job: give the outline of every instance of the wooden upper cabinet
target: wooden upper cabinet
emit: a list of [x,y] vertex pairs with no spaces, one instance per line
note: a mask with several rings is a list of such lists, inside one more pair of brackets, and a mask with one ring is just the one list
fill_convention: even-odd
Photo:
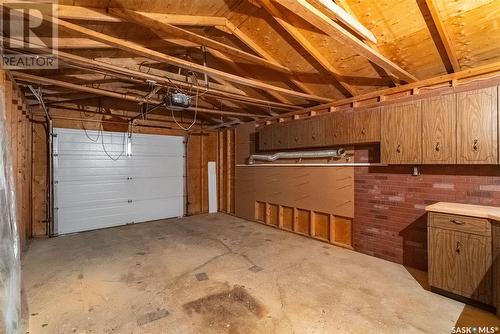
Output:
[[381,159],[383,163],[392,164],[420,164],[422,155],[421,136],[421,101],[414,101],[409,103],[387,106],[382,108],[381,145]]
[[460,164],[494,164],[498,163],[498,112],[497,87],[490,87],[471,91],[463,92],[457,94],[457,162]]
[[278,150],[285,149],[289,148],[289,124],[287,123],[278,123],[273,125],[273,133],[272,140],[273,144],[272,146],[273,150]]
[[258,146],[259,150],[270,150],[272,149],[273,127],[269,125],[268,125],[261,127],[258,131]]
[[321,117],[314,117],[309,120],[309,131],[308,142],[312,148],[313,147],[325,146],[325,122],[326,118],[323,116]]
[[432,97],[422,100],[422,159],[424,164],[456,164],[456,94]]
[[295,120],[289,123],[289,148],[294,148],[317,147],[325,145],[325,130],[324,117],[313,117],[313,118],[302,120]]
[[353,111],[335,111],[326,116],[325,117],[325,145],[339,145],[346,144],[350,143],[351,138],[350,134],[352,125],[352,119]]
[[289,148],[300,148],[307,147],[308,138],[308,127],[307,120],[296,120],[289,122]]
[[371,109],[359,111],[354,111],[352,116],[353,120],[353,125],[351,129],[351,138],[350,142],[354,144],[359,143],[366,143],[379,142],[381,137],[380,128],[380,108]]

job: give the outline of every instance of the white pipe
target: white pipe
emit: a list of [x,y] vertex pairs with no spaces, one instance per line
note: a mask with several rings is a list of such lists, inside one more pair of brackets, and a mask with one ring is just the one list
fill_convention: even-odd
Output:
[[344,148],[340,148],[336,150],[307,151],[283,152],[279,152],[272,154],[264,155],[266,154],[254,154],[249,157],[248,162],[249,165],[253,165],[256,160],[266,161],[270,162],[275,161],[279,159],[291,159],[314,158],[340,158],[345,157],[346,154]]

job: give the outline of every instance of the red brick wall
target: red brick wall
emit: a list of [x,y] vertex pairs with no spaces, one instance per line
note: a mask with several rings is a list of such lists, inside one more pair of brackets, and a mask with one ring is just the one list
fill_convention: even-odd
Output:
[[[354,247],[357,251],[420,269],[427,269],[427,236],[425,206],[440,201],[500,206],[500,166],[473,166],[447,165],[445,166],[421,166],[421,176],[411,176],[413,166],[363,167],[355,167],[355,215],[353,229],[353,237]],[[368,154],[376,156],[375,149],[356,150],[356,161],[369,161]]]

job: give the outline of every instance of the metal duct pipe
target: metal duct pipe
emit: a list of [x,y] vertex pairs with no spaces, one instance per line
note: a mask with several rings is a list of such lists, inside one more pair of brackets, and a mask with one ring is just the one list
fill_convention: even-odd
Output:
[[257,160],[271,162],[275,161],[279,159],[291,159],[314,158],[341,158],[346,156],[345,149],[339,148],[340,149],[332,150],[310,151],[282,152],[278,152],[273,154],[266,155],[262,154],[255,154],[250,156],[248,160],[248,164],[252,165]]

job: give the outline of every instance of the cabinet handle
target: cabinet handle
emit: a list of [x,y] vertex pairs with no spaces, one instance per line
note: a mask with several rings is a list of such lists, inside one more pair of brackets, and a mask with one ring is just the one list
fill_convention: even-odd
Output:
[[461,246],[461,245],[460,241],[457,241],[456,248],[456,253],[459,254],[460,254]]
[[474,151],[478,151],[479,146],[478,142],[478,138],[475,138],[473,141],[473,145],[472,147]]
[[401,144],[398,144],[396,150],[397,153],[401,153]]
[[450,222],[454,223],[452,224],[461,225],[465,225],[465,222],[459,220],[453,219],[451,219]]
[[315,140],[316,140],[316,136],[314,135],[312,135],[312,139]]
[[298,137],[295,137],[294,140],[296,142],[298,142]]
[[440,142],[436,142],[435,149],[435,151],[439,152],[440,150]]
[[361,131],[361,134],[364,135],[366,134],[366,130],[364,127]]

